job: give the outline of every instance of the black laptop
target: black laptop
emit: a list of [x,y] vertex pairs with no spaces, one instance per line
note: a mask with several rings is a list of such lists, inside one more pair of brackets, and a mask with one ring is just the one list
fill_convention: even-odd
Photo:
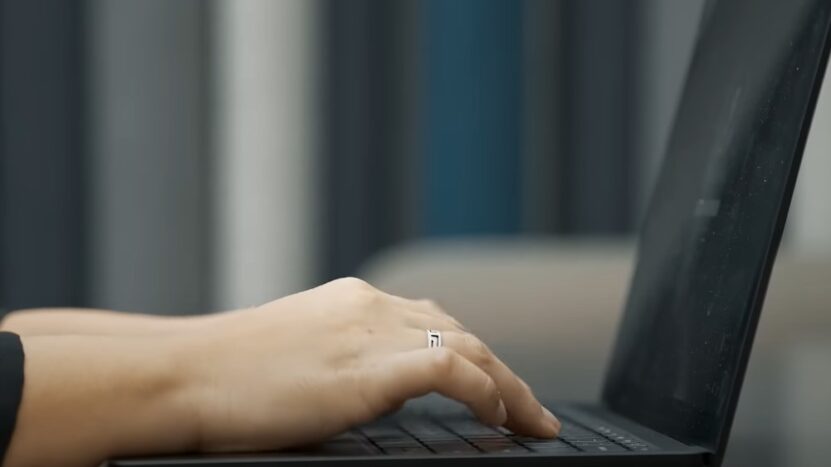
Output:
[[258,454],[115,460],[109,465],[126,467],[199,466],[277,466],[319,464],[358,465],[429,465],[718,466],[722,461],[769,278],[782,233],[801,158],[831,44],[831,0],[723,0],[707,3],[698,42],[663,166],[641,231],[637,264],[601,398],[595,405],[549,404],[564,423],[560,438],[553,440],[534,439],[483,426],[464,413],[403,413],[353,430],[323,444],[303,450]]

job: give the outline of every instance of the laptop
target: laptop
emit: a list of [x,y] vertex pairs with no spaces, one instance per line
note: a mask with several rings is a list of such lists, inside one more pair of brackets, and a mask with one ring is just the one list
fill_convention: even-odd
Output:
[[724,454],[769,277],[782,234],[800,162],[830,48],[831,0],[720,0],[707,3],[698,40],[664,162],[640,234],[636,266],[600,400],[596,404],[547,403],[563,422],[562,434],[554,441],[529,438],[481,425],[467,414],[436,411],[404,412],[355,429],[315,447],[276,453],[175,457],[113,460],[108,464],[121,467],[360,465],[430,465],[719,466]]

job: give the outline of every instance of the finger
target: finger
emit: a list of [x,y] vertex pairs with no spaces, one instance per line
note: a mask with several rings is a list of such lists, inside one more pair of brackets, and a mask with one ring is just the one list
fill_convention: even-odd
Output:
[[370,391],[379,391],[372,396],[385,402],[384,407],[396,407],[413,398],[436,392],[467,405],[480,421],[486,424],[497,426],[504,424],[507,418],[506,409],[495,383],[487,373],[449,348],[431,349],[426,348],[392,355],[384,360],[372,373]]
[[512,372],[482,341],[472,334],[455,332],[444,332],[442,336],[443,346],[454,350],[489,374],[497,385],[507,410],[508,419],[505,426],[516,433],[542,437],[555,437],[560,431],[560,422],[546,410],[542,406],[533,394],[529,386]]

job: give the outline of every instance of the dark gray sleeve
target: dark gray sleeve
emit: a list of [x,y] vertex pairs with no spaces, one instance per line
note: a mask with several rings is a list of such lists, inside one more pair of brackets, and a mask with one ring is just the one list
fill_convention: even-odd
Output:
[[24,356],[22,345],[19,337],[15,334],[0,331],[0,465],[2,465],[15,425],[22,394],[24,376],[23,372]]

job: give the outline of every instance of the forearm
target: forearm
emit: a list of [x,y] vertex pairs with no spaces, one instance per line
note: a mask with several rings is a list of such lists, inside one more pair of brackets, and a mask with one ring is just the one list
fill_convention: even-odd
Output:
[[0,330],[13,332],[22,336],[83,334],[88,335],[146,335],[178,332],[199,320],[195,317],[158,316],[132,313],[122,313],[104,310],[64,308],[51,309],[42,308],[16,311],[6,316],[0,323]]
[[198,441],[196,421],[187,392],[178,340],[164,337],[35,336],[22,338],[26,358],[24,391],[16,428],[7,456],[5,465],[9,467],[50,465],[93,466],[112,456],[170,453],[196,449]]

